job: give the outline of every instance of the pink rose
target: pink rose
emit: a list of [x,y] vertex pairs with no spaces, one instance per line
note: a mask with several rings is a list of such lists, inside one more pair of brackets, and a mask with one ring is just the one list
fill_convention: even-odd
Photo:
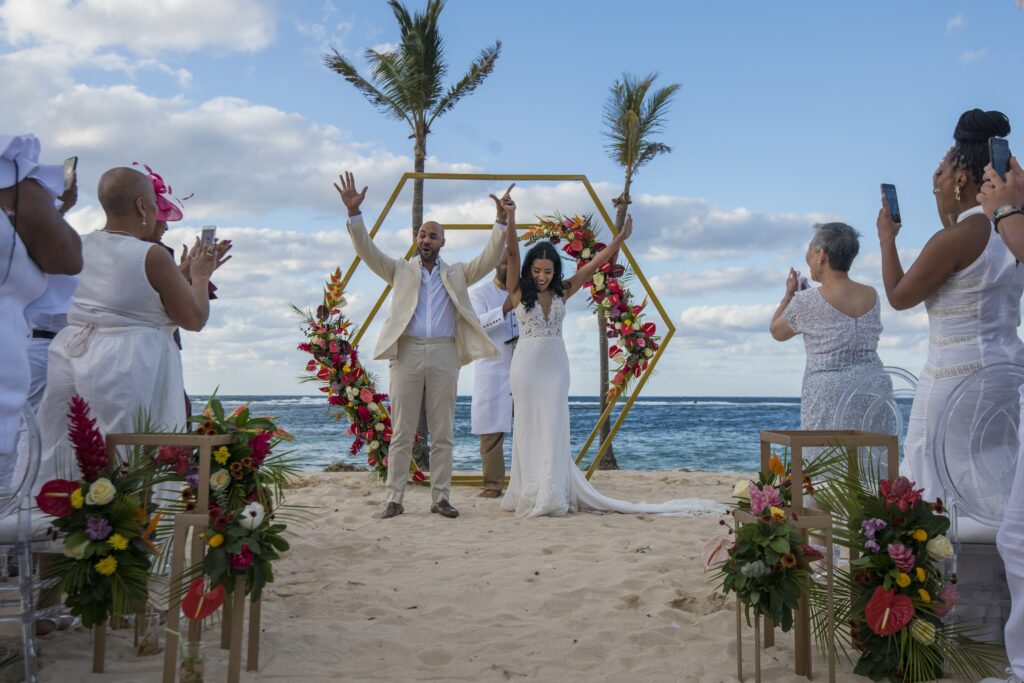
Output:
[[360,392],[359,396],[360,400],[364,403],[368,403],[374,401],[374,395],[372,390],[368,387],[364,387]]

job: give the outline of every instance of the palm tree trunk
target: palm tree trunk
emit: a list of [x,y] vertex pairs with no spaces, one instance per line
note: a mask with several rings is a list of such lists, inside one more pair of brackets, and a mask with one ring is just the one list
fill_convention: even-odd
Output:
[[[428,387],[424,387],[417,432],[418,438],[413,447],[413,456],[417,465],[421,470],[429,472],[430,468],[427,416],[426,411]],[[412,236],[415,241],[419,228],[423,222],[423,179],[416,178],[413,185],[412,216]],[[414,151],[414,171],[418,173],[424,172],[426,153],[426,135],[417,134]]]
[[[602,414],[608,407],[609,374],[608,339],[606,332],[606,318],[603,311],[599,310],[598,315],[600,367],[600,406]],[[615,201],[616,211],[615,226],[617,231],[621,230],[627,214],[630,201],[629,191],[631,182],[631,177],[627,174],[622,194]],[[614,454],[613,443],[609,447],[598,469],[611,470],[620,469]],[[609,419],[602,424],[600,434],[602,442],[609,437],[611,420]]]

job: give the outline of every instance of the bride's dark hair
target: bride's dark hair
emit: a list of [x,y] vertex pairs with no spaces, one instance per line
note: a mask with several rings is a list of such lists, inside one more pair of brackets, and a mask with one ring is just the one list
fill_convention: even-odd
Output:
[[532,267],[535,260],[542,259],[552,261],[554,272],[550,287],[556,296],[563,296],[562,264],[560,256],[552,244],[547,241],[542,241],[533,246],[526,254],[521,270],[520,279],[520,296],[524,309],[528,311],[532,309],[537,300],[538,292],[532,276]]

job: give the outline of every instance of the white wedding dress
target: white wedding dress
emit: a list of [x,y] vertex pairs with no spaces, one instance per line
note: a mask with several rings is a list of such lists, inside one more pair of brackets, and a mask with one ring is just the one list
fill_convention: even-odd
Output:
[[510,381],[514,407],[512,458],[510,482],[502,502],[502,509],[515,512],[516,517],[563,516],[572,511],[635,513],[655,513],[683,516],[725,513],[725,506],[708,499],[677,499],[658,504],[625,502],[604,496],[591,486],[571,457],[568,394],[570,382],[569,360],[561,334],[566,305],[561,297],[554,297],[547,319],[539,301],[528,312],[521,303],[515,310],[520,330],[520,336],[512,359]]

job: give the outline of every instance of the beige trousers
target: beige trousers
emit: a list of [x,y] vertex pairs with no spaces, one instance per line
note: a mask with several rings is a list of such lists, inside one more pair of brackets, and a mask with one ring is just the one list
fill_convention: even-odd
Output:
[[388,454],[387,502],[401,503],[410,474],[412,451],[425,389],[427,422],[430,435],[430,478],[433,502],[450,499],[454,422],[459,367],[454,338],[433,338],[427,339],[404,336],[398,341],[398,357],[390,362],[390,404],[392,412],[393,432]]
[[505,466],[503,451],[504,433],[484,434],[480,435],[480,452],[482,464],[483,488],[489,490],[502,491],[504,486]]

